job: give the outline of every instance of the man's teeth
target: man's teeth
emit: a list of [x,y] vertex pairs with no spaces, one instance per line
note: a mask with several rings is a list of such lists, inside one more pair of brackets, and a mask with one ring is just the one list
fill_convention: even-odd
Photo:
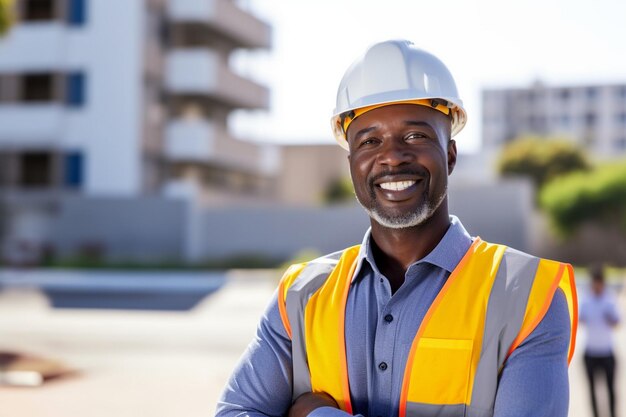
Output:
[[417,182],[415,181],[399,181],[395,182],[389,182],[381,183],[379,186],[383,189],[387,190],[400,191],[405,190]]

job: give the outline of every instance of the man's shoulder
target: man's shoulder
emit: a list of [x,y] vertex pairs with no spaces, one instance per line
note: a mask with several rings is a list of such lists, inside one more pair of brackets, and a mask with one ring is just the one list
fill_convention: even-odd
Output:
[[[510,247],[503,245],[499,245],[502,250],[500,259],[494,258],[494,262],[499,262],[498,271],[506,276],[505,283],[506,281],[505,289],[514,289],[520,287],[525,287],[528,285],[522,285],[523,282],[531,283],[537,281],[542,283],[540,286],[552,287],[558,277],[560,283],[561,279],[570,280],[572,286],[573,278],[573,270],[570,264],[541,257]],[[495,251],[485,250],[485,254],[490,253],[495,254]],[[494,245],[489,242],[488,245]]]
[[336,265],[340,261],[342,257],[348,256],[353,259],[357,257],[360,249],[361,245],[353,245],[355,246],[348,247],[341,250],[330,253],[310,260],[303,263],[306,265]]
[[300,281],[298,282],[316,280],[327,277],[338,264],[343,257],[348,256],[352,258],[356,258],[360,249],[360,245],[356,245],[312,259],[308,261],[291,265],[287,270],[286,275],[292,275],[291,281],[293,282]]
[[504,256],[513,259],[523,260],[530,261],[534,260],[538,263],[540,261],[546,263],[561,264],[565,264],[567,263],[532,254],[515,248],[507,245],[493,242],[484,242],[490,245],[495,245],[500,246],[504,248]]
[[351,248],[346,248],[341,250],[330,253],[311,260],[306,263],[311,264],[337,264],[339,260],[346,250]]

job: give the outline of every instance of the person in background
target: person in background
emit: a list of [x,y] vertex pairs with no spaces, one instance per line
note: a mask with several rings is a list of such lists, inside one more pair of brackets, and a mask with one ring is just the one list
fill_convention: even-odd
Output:
[[595,379],[599,371],[606,376],[609,399],[610,416],[615,417],[615,391],[614,386],[616,362],[613,347],[613,329],[621,322],[614,294],[606,287],[603,266],[597,265],[590,268],[591,281],[590,292],[580,304],[579,321],[586,326],[587,334],[584,356],[585,366],[589,384],[593,413],[594,417],[599,417],[597,404]]

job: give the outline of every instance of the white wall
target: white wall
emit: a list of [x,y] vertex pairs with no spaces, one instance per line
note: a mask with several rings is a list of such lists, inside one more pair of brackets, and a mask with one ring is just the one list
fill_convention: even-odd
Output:
[[85,192],[92,195],[137,195],[141,190],[141,166],[140,147],[142,120],[142,92],[144,1],[90,0],[88,11],[88,26],[72,34],[68,44],[68,66],[85,68],[87,74],[87,109],[77,112],[68,112],[68,127],[65,139],[66,147],[79,146],[86,150],[86,177]]
[[[89,195],[107,195],[130,196],[141,192],[141,165],[140,144],[142,132],[143,44],[145,9],[144,0],[89,0],[87,11],[87,21],[84,26],[72,27],[56,22],[19,25],[12,30],[6,39],[0,41],[0,72],[53,71],[83,70],[86,75],[86,105],[78,109],[61,108],[60,128],[49,131],[47,136],[36,129],[38,136],[29,141],[52,147],[83,151],[85,157],[84,192]],[[9,124],[10,128],[0,129],[0,144],[12,144],[29,139],[22,137],[33,130],[24,125],[23,117],[15,117],[15,107],[7,114],[0,105],[0,124]],[[28,117],[30,106],[22,106],[23,116]]]

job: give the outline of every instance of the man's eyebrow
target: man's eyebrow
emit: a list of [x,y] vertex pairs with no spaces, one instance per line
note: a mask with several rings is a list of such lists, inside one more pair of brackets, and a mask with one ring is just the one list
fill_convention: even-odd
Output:
[[355,134],[354,138],[355,140],[360,138],[362,136],[376,129],[376,127],[374,126],[369,126],[371,127],[364,128],[360,130]]
[[409,126],[414,126],[427,127],[434,130],[433,126],[430,124],[424,121],[409,120],[405,120],[404,123]]

